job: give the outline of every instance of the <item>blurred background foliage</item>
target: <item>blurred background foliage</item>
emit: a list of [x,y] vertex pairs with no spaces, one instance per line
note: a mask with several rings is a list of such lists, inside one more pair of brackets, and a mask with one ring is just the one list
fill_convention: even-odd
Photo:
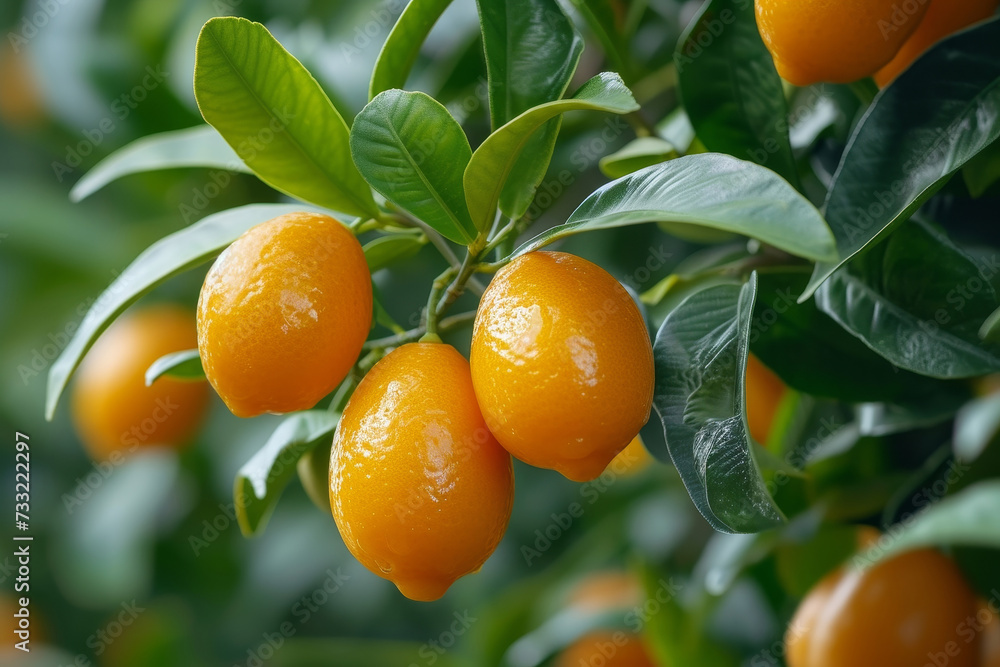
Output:
[[[643,465],[581,485],[517,462],[515,505],[508,535],[479,575],[462,578],[438,603],[411,603],[349,556],[329,515],[316,510],[298,483],[291,484],[263,535],[248,541],[241,536],[232,511],[233,474],[266,440],[278,419],[238,420],[217,401],[197,441],[184,453],[150,452],[118,466],[92,464],[74,434],[64,406],[51,424],[42,419],[45,374],[96,296],[148,244],[210,213],[248,202],[280,201],[281,196],[249,175],[201,170],[174,170],[128,176],[75,205],[67,195],[74,182],[104,156],[142,136],[201,123],[191,90],[195,39],[210,16],[235,14],[262,22],[316,77],[347,119],[365,104],[370,67],[404,2],[277,0],[49,0],[2,3],[0,17],[6,37],[0,51],[0,350],[0,423],[6,440],[17,430],[32,436],[31,601],[38,664],[161,665],[535,664],[592,626],[652,628],[659,657],[684,656],[677,646],[712,643],[695,664],[748,664],[763,651],[779,665],[778,643],[798,596],[856,543],[852,530],[824,529],[812,543],[819,519],[806,512],[779,534],[736,536],[715,535],[696,511],[670,465]],[[778,491],[782,506],[806,506],[820,492],[849,521],[878,523],[878,513],[894,496],[938,473],[923,462],[950,437],[948,422],[926,432],[866,438],[843,454],[835,449],[813,469],[810,486],[795,477]],[[614,2],[619,55],[612,60],[654,123],[678,104],[672,58],[679,36],[701,3],[670,0]],[[474,147],[489,133],[485,72],[474,2],[454,2],[431,34],[409,84],[436,96],[462,121]],[[539,228],[562,221],[582,198],[605,180],[597,162],[635,137],[630,127],[600,116],[569,113],[534,216]],[[652,287],[701,246],[663,233],[653,224],[576,236],[561,247],[599,263],[639,293]],[[428,245],[414,258],[374,277],[387,309],[401,324],[416,324],[427,287],[443,266]],[[1000,244],[995,193],[972,201],[958,178],[934,201],[934,217],[958,238]],[[640,599],[627,597],[612,619],[569,602],[580,581],[597,571],[633,570],[648,590]],[[833,120],[819,128],[809,179],[829,178],[854,120],[858,103],[844,87],[830,86]],[[169,281],[144,300],[195,304],[205,267]],[[982,592],[1000,584],[994,552],[960,554]],[[573,88],[605,66],[599,37],[584,30],[588,45]],[[12,549],[0,549],[0,585],[9,598],[14,576]],[[642,433],[650,450],[665,457],[659,425],[654,418]],[[1000,457],[994,447],[977,466],[977,477],[996,474]],[[391,641],[372,663],[364,638]],[[13,457],[3,457],[4,490],[13,488]],[[457,333],[452,341],[467,353],[469,331]],[[565,170],[573,175],[568,186],[551,176]],[[0,535],[9,544],[11,526],[5,522]]]

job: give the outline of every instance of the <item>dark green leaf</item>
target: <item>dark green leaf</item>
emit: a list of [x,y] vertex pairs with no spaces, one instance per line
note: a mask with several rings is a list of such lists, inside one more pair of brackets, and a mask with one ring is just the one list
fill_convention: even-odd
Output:
[[284,214],[303,210],[302,205],[277,204],[255,204],[236,208],[211,215],[188,227],[165,237],[148,248],[127,267],[96,300],[67,346],[53,364],[49,372],[46,397],[46,418],[52,420],[59,399],[71,376],[92,344],[114,319],[139,298],[172,276],[209,261],[243,233],[255,225]]
[[319,442],[332,436],[339,419],[339,414],[324,410],[311,410],[288,415],[275,430],[261,449],[238,471],[235,481],[234,494],[236,514],[241,530],[245,536],[251,536],[262,530],[289,480],[296,474],[298,460],[303,454],[317,446]]
[[70,193],[72,201],[80,201],[116,179],[131,174],[156,170],[187,167],[211,167],[246,173],[250,172],[239,157],[213,127],[204,125],[186,129],[150,135],[137,140],[114,152],[96,165],[76,183]]
[[898,369],[847,332],[828,316],[817,308],[814,300],[796,304],[795,295],[800,294],[807,280],[807,274],[762,274],[757,311],[753,321],[750,340],[753,352],[793,388],[812,395],[854,402],[895,400],[905,396],[918,396],[927,394],[935,384],[933,380]]
[[493,223],[501,192],[522,151],[535,131],[552,118],[570,110],[591,110],[622,114],[637,110],[638,105],[618,75],[611,73],[602,73],[585,83],[572,98],[549,102],[533,108],[521,114],[490,135],[474,153],[464,175],[465,193],[472,219],[479,230],[489,230]]
[[825,205],[825,216],[836,238],[839,260],[818,263],[802,299],[807,298],[844,263],[907,217],[944,184],[947,178],[1000,135],[1000,21],[994,20],[940,42],[882,90],[859,123],[843,155]]
[[463,174],[472,154],[465,132],[445,107],[424,93],[391,90],[378,94],[356,118],[350,134],[351,151],[358,168],[371,185],[391,202],[408,211],[452,241],[467,245],[475,239],[477,231],[469,215],[463,188]]
[[426,237],[422,234],[418,235],[410,234],[393,234],[379,237],[365,244],[363,248],[370,272],[373,273],[381,269],[409,258],[415,256],[427,241]]
[[620,178],[643,168],[657,164],[678,157],[678,151],[672,144],[656,137],[639,137],[631,142],[615,153],[601,158],[599,165],[602,172],[610,178]]
[[899,228],[886,242],[874,248],[835,273],[816,293],[816,305],[874,351],[901,368],[932,377],[945,378],[969,377],[1000,370],[1000,346],[978,340],[978,329],[998,304],[998,297],[989,281],[1000,267],[980,267],[972,257],[953,244],[945,235],[923,222],[914,220]]
[[880,540],[879,544],[855,556],[852,563],[857,567],[868,567],[880,561],[913,549],[935,546],[976,546],[1000,549],[1000,514],[996,511],[1000,504],[1000,481],[992,480],[975,484],[930,506],[911,520],[902,531],[895,532],[893,540]]
[[730,154],[767,166],[793,184],[797,182],[797,171],[789,140],[788,112],[781,81],[774,66],[773,61],[758,32],[753,3],[742,0],[709,0],[681,38],[674,58],[683,105],[701,142],[711,151]]
[[161,377],[167,377],[185,380],[203,380],[205,376],[198,349],[191,349],[168,354],[159,358],[150,365],[145,374],[145,383],[148,387]]
[[[492,129],[497,129],[529,109],[561,98],[573,77],[583,49],[583,40],[555,0],[477,0],[479,11],[487,66]],[[545,123],[527,142],[505,184],[499,202],[501,210],[511,218],[519,218],[527,209],[551,159],[561,122],[559,117]]]
[[799,256],[813,259],[828,258],[834,254],[834,239],[818,211],[783,179],[771,171],[755,164],[720,154],[701,154],[688,156],[646,168],[601,187],[582,202],[565,223],[543,233],[520,248],[518,254],[534,250],[560,238],[585,231],[657,221],[696,225],[747,235]]
[[372,74],[369,89],[369,100],[380,93],[395,88],[402,89],[425,41],[432,28],[446,8],[451,4],[451,0],[410,0],[396,22],[381,49]]
[[745,381],[749,331],[756,289],[756,274],[743,286],[732,284],[715,286],[693,294],[667,316],[656,337],[654,348],[655,374],[654,408],[662,422],[670,456],[696,506],[709,523],[720,532],[758,532],[781,524],[785,519],[768,493],[757,464],[745,417]]
[[962,170],[963,177],[970,194],[975,198],[980,197],[995,183],[1000,179],[1000,142],[995,142],[969,161]]
[[983,340],[996,343],[1000,343],[1000,306],[986,318],[978,332],[979,337]]
[[202,29],[196,48],[195,93],[199,107],[206,121],[215,127],[247,165],[265,182],[286,194],[345,213],[373,217],[379,215],[371,191],[351,161],[348,127],[321,87],[306,69],[274,39],[264,26],[241,18],[221,17],[209,20]]

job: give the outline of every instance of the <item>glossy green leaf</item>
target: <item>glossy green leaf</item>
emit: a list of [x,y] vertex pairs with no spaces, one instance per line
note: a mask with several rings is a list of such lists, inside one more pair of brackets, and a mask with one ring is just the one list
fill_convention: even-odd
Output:
[[158,379],[162,377],[185,380],[203,380],[205,376],[198,349],[192,349],[171,353],[163,356],[154,361],[145,372],[145,386],[150,386]]
[[838,260],[818,263],[802,299],[808,297],[844,263],[907,218],[944,184],[947,178],[1000,135],[1000,21],[995,19],[938,43],[880,92],[856,128],[839,165],[825,205],[825,216],[837,240]]
[[943,233],[920,221],[913,220],[899,228],[888,240],[839,270],[815,293],[816,305],[874,351],[899,367],[924,375],[941,378],[969,377],[1000,370],[1000,345],[979,340],[978,333],[981,324],[997,306],[1000,300],[985,271],[1000,272],[1000,267],[980,267],[972,257],[953,244]]
[[239,157],[213,127],[205,125],[190,128],[150,135],[132,142],[103,159],[75,184],[70,193],[70,198],[74,201],[82,200],[111,182],[126,175],[155,170],[190,167],[211,167],[246,173],[251,172]]
[[466,245],[475,239],[477,231],[469,215],[463,188],[463,174],[472,154],[467,138],[461,127],[444,106],[424,93],[392,90],[378,94],[356,118],[350,134],[351,153],[358,168],[370,184],[390,201],[409,212],[451,240]]
[[622,114],[638,110],[638,105],[618,75],[613,73],[602,73],[585,83],[572,98],[549,102],[533,108],[521,114],[490,135],[474,153],[464,175],[464,184],[469,211],[478,230],[488,230],[492,225],[501,192],[522,151],[535,131],[551,119],[565,112],[575,110],[591,110]]
[[289,480],[296,474],[298,461],[304,453],[314,448],[320,441],[332,437],[339,419],[339,414],[324,410],[311,410],[291,414],[285,418],[271,435],[265,444],[237,473],[234,488],[235,510],[241,530],[246,537],[261,532]]
[[979,337],[983,340],[996,343],[1000,343],[1000,306],[986,318],[978,332]]
[[753,352],[787,384],[797,390],[816,396],[853,402],[897,400],[904,397],[929,395],[936,384],[934,380],[898,369],[845,330],[817,307],[815,301],[795,302],[809,278],[805,273],[771,273],[761,275],[757,307],[751,327],[750,342]]
[[137,257],[111,284],[97,299],[82,321],[74,336],[50,368],[46,393],[46,419],[52,419],[60,396],[83,357],[97,338],[126,308],[152,289],[172,276],[209,261],[248,229],[277,216],[303,210],[303,205],[275,204],[256,204],[236,208],[211,215],[186,228],[162,238]]
[[851,563],[857,568],[869,567],[880,561],[910,550],[933,546],[974,546],[1000,549],[1000,512],[996,512],[1000,504],[1000,481],[992,480],[975,484],[928,507],[909,521],[904,530],[893,532],[893,539],[879,540],[878,544],[854,557]]
[[970,193],[975,199],[983,196],[1000,178],[1000,142],[995,142],[971,159],[962,170],[963,178]]
[[1000,432],[1000,393],[994,393],[969,402],[956,415],[953,447],[956,458],[968,462],[976,460]]
[[643,168],[657,164],[678,157],[679,153],[673,145],[662,139],[655,137],[640,137],[632,141],[616,152],[602,158],[599,162],[599,167],[604,174],[610,178],[620,178]]
[[716,531],[731,533],[757,532],[782,524],[784,517],[767,491],[757,463],[745,416],[745,380],[749,333],[757,282],[754,274],[745,285],[728,284],[711,287],[691,295],[667,316],[656,337],[654,348],[655,376],[654,408],[662,423],[670,456],[696,507]]
[[742,0],[709,0],[681,37],[674,58],[683,105],[701,142],[711,151],[730,154],[768,167],[792,183],[797,183],[797,171],[789,139],[788,111],[781,82],[770,55],[758,32],[753,3]]
[[365,244],[363,248],[368,266],[371,273],[416,255],[427,242],[426,237],[422,234],[393,234],[379,237]]
[[817,210],[784,180],[773,172],[758,165],[722,154],[700,154],[688,156],[646,168],[601,187],[582,202],[565,223],[543,233],[520,248],[518,254],[539,248],[560,238],[590,230],[624,226],[654,221],[696,225],[747,235],[801,257],[816,259],[832,257],[834,252],[833,236]]
[[422,45],[433,27],[452,0],[410,0],[396,22],[381,49],[372,74],[369,87],[369,100],[380,93],[394,88],[403,89],[409,74],[419,54]]
[[[491,123],[494,131],[529,109],[562,98],[575,72],[583,49],[583,41],[556,0],[477,0],[487,66]],[[519,218],[528,208],[550,162],[562,119],[557,117],[547,122],[529,138],[505,184],[499,200],[500,210],[513,219]]]
[[370,217],[379,214],[371,192],[351,160],[348,127],[321,87],[307,70],[275,40],[263,25],[241,18],[222,17],[209,20],[202,29],[196,48],[195,95],[205,121],[214,126],[247,165],[266,183],[291,196],[349,214]]

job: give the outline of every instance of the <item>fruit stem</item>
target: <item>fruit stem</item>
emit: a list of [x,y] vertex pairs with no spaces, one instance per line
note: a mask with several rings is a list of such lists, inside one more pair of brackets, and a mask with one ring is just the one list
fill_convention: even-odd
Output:
[[[395,347],[418,340],[427,335],[425,327],[419,327],[402,333],[383,338],[370,340],[364,344],[363,351],[379,350]],[[441,319],[438,323],[438,332],[443,333],[460,327],[473,321],[477,312],[473,310],[451,316]]]
[[[449,267],[435,279],[428,297],[425,315],[426,320],[424,329],[427,335],[437,335],[437,328],[440,304],[443,303],[442,294],[448,286],[453,276],[457,275],[455,267]],[[470,255],[468,253],[466,259],[467,262]]]

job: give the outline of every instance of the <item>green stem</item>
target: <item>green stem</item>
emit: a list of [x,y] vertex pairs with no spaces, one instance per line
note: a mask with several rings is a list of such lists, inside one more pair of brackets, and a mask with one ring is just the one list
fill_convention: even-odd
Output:
[[[443,296],[438,303],[435,311],[436,317],[440,317],[461,295],[464,291],[465,286],[475,272],[478,265],[478,258],[481,251],[475,251],[471,245],[458,272],[453,281],[447,288]],[[429,328],[428,333],[432,333]],[[430,309],[430,301],[428,306]]]
[[448,286],[453,276],[456,276],[456,271],[453,267],[449,267],[433,281],[431,292],[429,294],[426,309],[426,320],[424,328],[426,335],[433,336],[438,336],[438,331],[437,322],[439,314],[438,306],[442,298],[442,294]]
[[[363,349],[375,351],[395,347],[418,340],[426,334],[426,327],[418,327],[399,334],[378,339],[374,339],[366,342]],[[445,333],[473,321],[477,311],[468,311],[441,319],[437,326],[438,333]]]

